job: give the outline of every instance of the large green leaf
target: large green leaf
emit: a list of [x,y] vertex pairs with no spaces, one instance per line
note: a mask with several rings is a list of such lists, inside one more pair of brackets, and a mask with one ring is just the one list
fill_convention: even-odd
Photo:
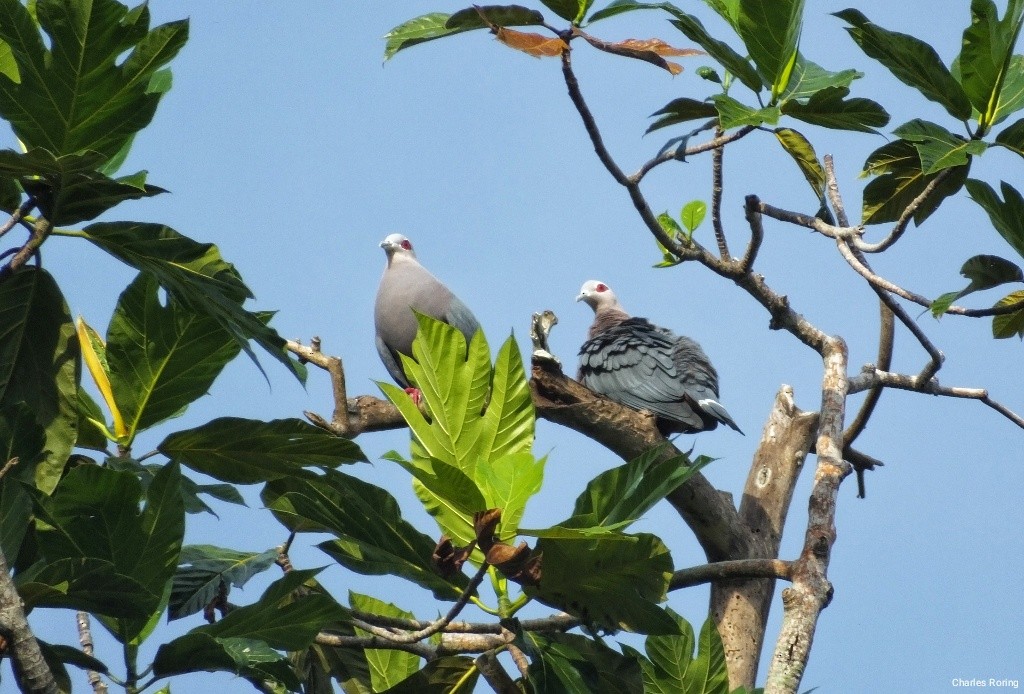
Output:
[[826,179],[825,171],[811,143],[798,131],[788,128],[778,128],[774,132],[783,149],[791,156],[815,194],[817,200],[824,200]]
[[[145,494],[147,502],[141,513],[138,505],[143,497],[141,484],[133,474],[87,465],[76,467],[66,475],[51,496],[37,498],[37,514],[48,526],[36,530],[40,551],[49,563],[64,559],[97,559],[110,562],[118,573],[135,581],[147,591],[148,597],[142,605],[150,615],[162,611],[178,559],[184,532],[184,511],[180,488],[180,470],[174,462],[168,464],[154,477]],[[146,629],[150,619],[103,620],[116,637],[124,643],[132,641]]]
[[873,23],[858,10],[851,8],[834,14],[851,25],[847,30],[854,40],[868,56],[879,61],[898,79],[921,92],[925,97],[940,104],[957,120],[967,120],[971,115],[971,104],[967,95],[930,45],[912,36],[884,29]]
[[[919,196],[938,174],[926,175],[922,172],[920,156],[913,144],[905,140],[898,140],[882,146],[870,155],[864,166],[864,173],[878,176],[868,183],[863,193],[862,219],[864,224],[874,224],[895,221],[900,218],[908,206]],[[917,225],[922,224],[938,207],[944,199],[954,194],[964,185],[970,166],[969,161],[967,165],[953,168],[914,213],[914,220]]]
[[54,561],[40,561],[18,574],[16,580],[19,596],[28,608],[47,607],[84,610],[99,616],[129,619],[148,619],[154,608],[154,597],[151,591],[136,580],[126,575],[110,560],[78,557],[58,559]]
[[10,122],[18,138],[29,148],[42,147],[57,155],[94,150],[108,159],[117,153],[131,136],[150,122],[162,94],[148,90],[151,77],[174,57],[187,40],[188,21],[171,22],[149,31],[149,12],[145,4],[132,10],[113,0],[38,0],[34,5],[38,26],[21,0],[0,0],[0,39],[7,43],[18,66],[19,81],[0,73],[0,115]]
[[141,272],[121,294],[108,328],[106,351],[110,379],[115,401],[124,418],[130,442],[136,433],[170,417],[180,414],[187,405],[205,394],[224,366],[240,352],[239,346],[230,333],[208,314],[198,312],[183,304],[173,295],[168,297],[166,306],[160,303],[156,278]]
[[46,433],[35,420],[31,411],[24,403],[0,407],[0,467],[17,458],[17,464],[0,479],[0,549],[11,564],[17,558],[26,532],[29,528],[32,509],[32,497],[29,490],[33,486],[36,465],[42,457]]
[[1000,131],[995,138],[995,144],[1006,148],[1021,156],[1024,156],[1024,118],[1021,118]]
[[270,354],[284,364],[300,379],[304,379],[305,369],[288,357],[284,347],[284,341],[259,315],[245,310],[242,305],[252,294],[233,265],[225,261],[215,245],[199,243],[163,225],[127,222],[93,223],[81,231],[83,236],[107,252],[131,266],[155,276],[161,286],[194,311],[209,315],[231,334],[245,352],[256,362],[255,356],[248,343],[252,338]]
[[998,114],[1002,90],[1010,68],[1014,48],[1021,29],[1024,4],[1021,0],[1010,0],[1006,14],[1000,21],[995,4],[992,0],[971,0],[971,24],[964,30],[961,52],[957,59],[961,84],[972,105],[977,112],[981,134],[985,134],[999,115],[1005,117],[1006,113]]
[[544,18],[539,12],[517,5],[500,6],[496,5],[486,5],[479,8],[471,7],[451,15],[437,12],[420,16],[407,21],[388,32],[384,37],[386,42],[384,60],[392,58],[397,52],[421,43],[472,30],[487,28],[488,24],[481,18],[481,12],[490,23],[499,26],[543,25]]
[[[1009,338],[1015,335],[1024,338],[1024,308],[1010,313],[994,316],[992,325],[993,337],[999,339]],[[1018,304],[1024,300],[1024,289],[1008,295],[995,304],[995,309]]]
[[278,555],[277,549],[272,549],[261,552],[245,552],[208,545],[190,545],[182,548],[177,569],[175,573],[169,605],[168,620],[178,619],[199,612],[222,593],[227,596],[230,585],[241,589],[250,578],[274,565]]
[[848,69],[838,72],[831,72],[807,59],[798,52],[796,61],[786,89],[780,96],[780,101],[803,100],[809,98],[818,92],[829,87],[849,87],[853,80],[863,77],[863,73],[852,69]]
[[10,150],[0,150],[0,173],[17,178],[24,190],[35,197],[42,213],[55,225],[70,225],[94,218],[123,201],[153,196],[165,192],[163,189],[146,183],[146,171],[115,179],[93,169],[102,163],[102,157],[93,151],[82,154],[67,154],[56,157],[49,151],[41,148],[35,148],[24,154]]
[[621,629],[643,633],[660,634],[677,633],[677,628],[674,622],[658,604],[665,598],[673,567],[669,551],[660,539],[650,533],[589,540],[553,538],[540,538],[535,551],[543,555],[543,570],[540,587],[524,586],[526,593],[545,603],[577,616],[591,627],[610,630]]
[[153,662],[153,674],[160,678],[192,672],[223,671],[258,682],[270,681],[280,683],[291,691],[298,691],[300,684],[285,656],[258,639],[239,637],[220,637],[196,630],[160,646]]
[[322,477],[310,478],[289,477],[269,482],[262,494],[263,502],[286,527],[297,532],[331,532],[337,539],[322,543],[318,546],[344,566],[356,572],[373,575],[392,574],[400,576],[432,591],[437,599],[456,600],[469,580],[461,573],[447,580],[434,573],[431,559],[436,543],[404,520],[393,496],[383,489],[336,471],[328,471]]
[[464,656],[443,656],[428,662],[424,667],[382,693],[383,694],[425,694],[450,692],[463,690],[469,692],[474,690],[479,674],[473,658]]
[[723,130],[741,126],[748,126],[775,125],[779,120],[781,113],[778,106],[770,106],[762,108],[755,108],[747,106],[725,94],[714,94],[711,98],[719,115],[719,121]]
[[960,274],[971,281],[969,285],[960,291],[943,294],[931,304],[929,308],[934,317],[938,317],[945,313],[953,302],[962,297],[971,293],[988,289],[1004,284],[1024,281],[1024,272],[1017,264],[997,256],[989,255],[976,255],[967,260],[961,268]]
[[748,60],[739,54],[726,44],[711,36],[697,18],[682,12],[670,5],[660,5],[676,17],[670,22],[691,40],[698,44],[727,70],[734,75],[745,85],[754,92],[760,92],[763,87],[762,80],[757,71]]
[[737,30],[766,85],[770,86],[773,104],[787,87],[797,56],[797,50],[802,27],[804,0],[740,0]]
[[803,103],[798,101],[787,101],[781,106],[782,113],[812,124],[834,129],[876,133],[876,128],[887,125],[890,117],[887,111],[875,101],[864,98],[847,99],[850,90],[845,87],[830,87],[819,90]]
[[511,336],[501,346],[495,361],[490,381],[490,392],[483,415],[480,434],[475,452],[482,459],[490,461],[511,454],[530,451],[534,442],[535,413],[529,386],[518,345]]
[[308,467],[329,468],[366,460],[358,446],[350,440],[338,437],[299,419],[285,419],[266,422],[224,416],[199,427],[171,434],[157,446],[160,452],[190,468],[226,482],[238,484],[252,484],[291,476]]
[[516,534],[528,499],[540,490],[543,477],[545,458],[536,460],[530,452],[519,452],[497,458],[480,467],[477,478],[486,501],[486,508],[498,508],[502,510],[499,537],[502,541],[510,541]]
[[640,666],[637,658],[626,656],[610,648],[599,640],[572,633],[557,633],[541,634],[534,632],[525,635],[526,649],[532,660],[528,673],[530,682],[535,686],[537,691],[550,692],[600,692],[604,694],[632,694],[643,691]]
[[554,12],[560,17],[571,22],[581,20],[592,4],[594,0],[540,0],[543,4]]
[[80,374],[79,347],[68,307],[59,288],[51,275],[44,270],[26,266],[0,283],[0,407],[25,402],[37,422],[46,432],[45,457],[36,470],[36,484],[47,493],[57,484],[76,439],[78,422],[77,393]]
[[691,463],[682,455],[663,461],[658,461],[664,448],[655,447],[629,462],[600,474],[589,482],[584,490],[576,500],[571,518],[559,525],[577,528],[592,526],[611,526],[637,520],[658,502],[713,460],[704,456]]
[[994,228],[1020,256],[1024,259],[1024,196],[1007,182],[1001,181],[1002,200],[988,183],[975,179],[968,179],[965,184],[970,198],[980,205],[986,212]]
[[711,118],[717,116],[717,111],[713,105],[705,101],[700,101],[686,97],[682,97],[673,100],[665,106],[652,114],[651,117],[661,116],[647,128],[645,134],[666,127],[693,120]]
[[[367,649],[365,655],[370,671],[372,687],[375,692],[381,692],[391,689],[417,672],[420,668],[420,659],[417,655],[403,651],[387,649]],[[392,604],[373,597],[349,591],[349,603],[352,609],[388,617],[412,619],[414,615]],[[355,634],[368,637],[369,633],[357,628]]]
[[679,628],[680,633],[676,635],[651,635],[645,641],[646,659],[631,649],[626,650],[638,657],[643,673],[644,691],[653,694],[729,694],[730,691],[723,644],[714,623],[709,617],[702,627],[696,655],[694,651],[695,642],[693,630],[689,623],[674,612],[669,611]]
[[896,135],[913,144],[920,158],[922,172],[925,176],[936,173],[942,169],[966,165],[971,157],[983,154],[988,145],[980,140],[968,140],[934,123],[920,119],[914,119],[900,126],[893,131]]

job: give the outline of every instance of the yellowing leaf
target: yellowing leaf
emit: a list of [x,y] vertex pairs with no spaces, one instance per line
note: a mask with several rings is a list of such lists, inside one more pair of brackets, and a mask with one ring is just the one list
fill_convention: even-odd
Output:
[[494,31],[498,40],[506,45],[535,57],[558,57],[569,47],[562,39],[548,37],[535,33],[521,32],[503,27],[496,27]]
[[112,415],[115,435],[120,438],[128,433],[122,416],[114,399],[105,358],[105,345],[96,331],[86,324],[80,316],[76,323],[76,330],[81,348],[83,359],[89,371]]
[[673,47],[662,40],[657,38],[650,39],[629,39],[613,44],[615,46],[630,50],[646,51],[650,51],[662,56],[675,56],[684,57],[702,55],[707,55],[703,51],[695,49],[679,48]]

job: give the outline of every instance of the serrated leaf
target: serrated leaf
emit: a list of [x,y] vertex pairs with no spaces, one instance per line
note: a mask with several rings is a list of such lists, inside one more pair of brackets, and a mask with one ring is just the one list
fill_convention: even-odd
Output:
[[[416,673],[420,667],[420,658],[414,654],[402,651],[389,649],[368,649],[365,654],[370,670],[372,687],[375,692],[381,692],[389,690]],[[353,610],[371,613],[387,617],[413,619],[414,615],[389,603],[373,597],[349,591],[349,603]],[[356,634],[367,637],[368,633],[357,628]]]
[[540,491],[546,458],[536,459],[527,451],[499,457],[480,467],[477,477],[478,483],[486,501],[486,508],[498,508],[502,510],[501,522],[498,535],[501,541],[509,542],[516,534],[528,500],[535,494]]
[[593,628],[608,629],[623,629],[645,633],[675,633],[677,628],[674,622],[658,604],[664,599],[672,570],[671,556],[661,539],[649,534],[637,534],[634,541],[618,541],[607,538],[585,541],[543,538],[538,541],[535,551],[543,555],[543,573],[540,587],[524,586],[525,593],[545,603],[574,614]]
[[646,134],[665,127],[693,120],[716,117],[718,113],[713,104],[703,101],[684,97],[675,99],[662,108],[652,114],[651,117],[662,116],[649,126],[645,133]]
[[431,558],[436,542],[404,520],[393,496],[383,489],[336,471],[329,471],[322,476],[314,478],[284,478],[268,483],[261,496],[265,504],[286,527],[296,532],[331,532],[337,539],[317,545],[345,567],[357,572],[370,575],[396,574],[432,591],[437,599],[455,600],[469,581],[462,573],[446,580],[434,573]]
[[152,275],[141,272],[121,294],[108,328],[106,352],[114,398],[126,421],[127,442],[131,441],[138,432],[179,414],[192,402],[205,394],[225,365],[239,353],[240,347],[229,332],[208,314],[196,312],[173,296],[168,296],[166,307],[158,299],[158,284]]
[[710,616],[705,622],[701,630],[696,656],[694,652],[695,640],[692,628],[686,620],[670,610],[681,631],[680,635],[649,636],[644,646],[649,659],[639,661],[643,670],[644,691],[659,694],[682,692],[697,694],[730,694],[724,649],[721,639]]
[[824,200],[826,178],[824,169],[817,157],[812,144],[798,131],[788,128],[778,128],[774,132],[783,149],[791,156],[815,194],[818,200]]
[[178,619],[200,611],[217,597],[223,585],[226,595],[228,586],[240,588],[253,576],[273,566],[278,556],[277,549],[272,549],[261,552],[244,552],[207,545],[190,545],[182,548],[177,569],[174,575],[170,600],[168,606],[168,621]]
[[57,155],[88,151],[99,152],[105,160],[115,155],[130,137],[150,122],[162,94],[148,91],[150,77],[174,57],[187,40],[188,21],[171,22],[149,30],[149,9],[131,10],[114,0],[94,0],[88,3],[41,0],[35,4],[35,17],[19,0],[1,0],[0,5],[0,39],[8,44],[18,65],[19,82],[0,75],[0,115],[10,122],[18,138],[29,148],[42,147]]
[[896,128],[894,134],[913,144],[919,155],[923,175],[930,175],[944,169],[967,164],[971,156],[981,155],[987,147],[986,143],[978,140],[968,140],[947,130],[939,125],[920,119],[914,119]]
[[267,422],[231,417],[222,417],[196,428],[171,434],[156,447],[161,453],[197,471],[228,483],[251,484],[279,479],[300,473],[303,468],[312,467],[325,469],[367,460],[358,446],[350,440],[338,437],[299,419],[284,419]]
[[804,0],[744,0],[739,6],[736,28],[761,76],[764,84],[771,87],[771,100],[774,104],[787,87],[797,56],[797,49],[802,28]]
[[724,130],[747,125],[758,126],[766,124],[773,125],[777,123],[781,114],[779,107],[775,106],[760,108],[749,107],[725,94],[714,94],[711,98],[719,115],[720,126]]
[[304,379],[305,370],[289,357],[284,349],[284,341],[259,315],[245,310],[241,304],[253,295],[233,266],[225,261],[215,245],[199,243],[163,225],[127,222],[93,223],[82,230],[82,235],[97,246],[134,268],[154,275],[161,286],[194,311],[209,315],[231,334],[243,351],[259,365],[248,341],[254,340],[300,379]]
[[912,36],[884,29],[873,23],[859,11],[851,8],[833,14],[851,25],[846,30],[867,55],[883,64],[896,78],[919,91],[925,97],[940,104],[957,120],[967,120],[971,115],[971,103],[963,89],[943,63],[935,50],[930,45]]
[[[992,325],[993,337],[997,339],[1007,338],[1016,335],[1024,339],[1024,309],[1010,313],[994,316]],[[1013,305],[1024,301],[1024,290],[1011,293],[994,304],[994,308],[1000,308]]]
[[979,131],[983,136],[996,120],[1002,90],[1009,70],[1014,48],[1021,29],[1024,6],[1019,0],[1011,0],[1005,16],[1000,20],[994,3],[990,0],[971,0],[971,22],[963,32],[962,47],[957,60],[961,84],[973,107],[979,114]]
[[873,133],[877,133],[876,128],[887,125],[890,117],[883,107],[873,100],[862,98],[847,99],[850,90],[845,87],[826,87],[814,93],[804,104],[798,101],[787,101],[782,106],[782,113],[805,122],[833,129]]
[[671,6],[662,6],[676,17],[670,22],[692,41],[699,45],[729,72],[737,77],[743,84],[756,93],[761,91],[763,86],[762,80],[757,71],[748,60],[739,54],[726,44],[712,37],[697,18],[682,12]]
[[36,469],[36,485],[44,492],[50,492],[59,480],[77,437],[77,394],[80,377],[79,348],[69,310],[59,287],[48,272],[34,267],[25,267],[0,282],[0,407],[26,402],[36,421],[46,431],[45,458]]
[[384,37],[386,43],[384,57],[386,62],[400,51],[418,44],[467,31],[488,28],[488,23],[499,26],[522,26],[543,24],[543,16],[534,10],[515,5],[506,6],[480,6],[479,11],[473,6],[450,15],[442,13],[429,13],[407,21],[388,32]]
[[987,213],[992,224],[997,231],[1020,256],[1024,258],[1024,197],[1012,186],[1004,181],[1001,181],[1002,201],[988,183],[975,179],[967,179],[966,185],[970,198],[980,205]]

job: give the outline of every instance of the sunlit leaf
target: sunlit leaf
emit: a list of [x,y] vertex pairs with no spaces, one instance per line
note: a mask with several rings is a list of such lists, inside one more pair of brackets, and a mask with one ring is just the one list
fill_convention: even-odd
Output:
[[715,94],[711,98],[719,115],[720,125],[724,131],[735,127],[746,126],[775,125],[778,121],[781,114],[778,106],[772,106],[761,108],[751,108],[725,94]]
[[961,52],[957,60],[961,84],[973,107],[979,114],[980,133],[984,135],[995,121],[1003,87],[1009,70],[1014,48],[1021,28],[1024,5],[1018,0],[1011,0],[1006,15],[1000,20],[994,3],[990,0],[971,0],[971,22],[964,31]]
[[784,92],[780,96],[780,102],[796,100],[804,100],[829,87],[841,88],[848,87],[856,79],[863,77],[863,73],[852,69],[848,69],[838,72],[831,72],[805,58],[802,54],[798,53],[789,82]]
[[426,42],[467,31],[488,28],[492,25],[499,26],[522,26],[543,24],[543,15],[534,10],[515,5],[491,6],[470,7],[450,15],[443,13],[430,13],[407,21],[393,29],[384,36],[386,42],[384,59],[388,60],[401,50]]
[[382,693],[383,694],[425,694],[429,692],[448,692],[463,688],[467,691],[473,691],[480,673],[473,658],[464,656],[443,656],[430,661],[421,669]]
[[723,42],[716,39],[710,35],[698,19],[673,8],[670,12],[676,17],[670,22],[686,35],[690,40],[699,45],[728,71],[735,76],[745,85],[754,92],[760,92],[763,87],[762,81],[756,69],[751,65],[749,61]]
[[[926,175],[922,173],[920,157],[912,143],[904,140],[898,140],[881,147],[870,155],[864,166],[864,173],[878,176],[865,187],[863,194],[862,221],[866,224],[884,223],[897,220],[938,174]],[[963,185],[970,168],[969,164],[953,168],[914,213],[914,222],[919,225],[936,210],[944,199],[956,193]]]
[[772,104],[786,90],[795,63],[802,26],[804,0],[746,0],[739,4],[737,30],[761,76],[764,84],[771,87]]
[[[1024,339],[1024,308],[1010,313],[994,316],[992,327],[993,337],[999,339],[1011,337],[1016,335]],[[1010,294],[1003,298],[995,304],[995,308],[1014,305],[1024,302],[1024,289]]]
[[971,156],[981,155],[988,145],[980,140],[968,140],[947,130],[939,125],[920,119],[914,119],[896,128],[894,134],[912,143],[917,150],[921,163],[923,175],[933,174],[943,169],[967,164]]
[[817,157],[812,144],[798,131],[788,128],[778,128],[774,132],[783,149],[791,156],[815,194],[818,200],[824,199],[826,178],[824,169]]
[[[389,649],[368,649],[365,654],[370,670],[372,687],[375,692],[383,692],[389,690],[416,673],[420,667],[420,658],[412,653]],[[349,603],[352,609],[388,617],[413,619],[415,615],[397,607],[393,604],[365,595],[349,591]],[[356,629],[357,636],[369,636],[367,632]]]

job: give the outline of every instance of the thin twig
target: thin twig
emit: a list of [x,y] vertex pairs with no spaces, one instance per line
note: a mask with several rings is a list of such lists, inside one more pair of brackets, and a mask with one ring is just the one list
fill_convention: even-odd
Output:
[[9,471],[19,463],[19,457],[14,457],[9,460],[6,463],[0,471],[0,479],[6,476]]
[[[91,633],[90,620],[89,614],[84,611],[78,611],[76,615],[76,620],[80,644],[85,655],[92,657],[94,653],[94,645]],[[91,669],[87,671],[87,678],[95,694],[106,694],[108,690],[107,684],[102,681],[100,673]]]
[[[763,242],[764,234],[763,225],[760,214],[756,210],[757,205],[752,203],[752,196],[748,196],[745,202],[745,216],[751,231],[751,237],[743,257],[740,262],[740,272],[746,274],[751,272],[759,250]],[[753,200],[758,200],[754,196]]]
[[902,237],[914,215],[923,204],[943,181],[953,172],[954,168],[947,168],[938,173],[925,187],[919,195],[913,199],[903,211],[890,233],[883,239],[876,243],[868,243],[858,240],[856,244],[857,249],[865,253],[878,253],[886,250],[894,244]]
[[17,251],[6,265],[0,266],[0,282],[5,280],[24,265],[32,256],[38,252],[41,246],[53,231],[53,224],[45,217],[38,217],[32,229],[32,235],[24,245]]
[[331,378],[334,408],[329,426],[320,416],[307,412],[307,417],[316,424],[346,438],[353,438],[362,432],[357,423],[350,420],[349,414],[344,367],[340,357],[324,355],[320,350],[320,341],[319,337],[314,337],[312,346],[306,346],[291,340],[286,341],[286,348],[303,360],[314,364],[327,371]]
[[742,559],[710,563],[674,572],[669,584],[670,591],[721,580],[743,578],[776,578],[790,580],[792,567],[791,562],[775,559]]
[[8,232],[21,221],[23,217],[29,213],[35,206],[36,202],[34,198],[30,196],[12,213],[10,217],[0,228],[0,238]]
[[[642,165],[639,170],[629,177],[633,183],[638,184],[652,170],[658,166],[672,161],[676,161],[686,157],[714,150],[744,137],[755,130],[755,126],[745,126],[733,132],[716,137],[704,143],[685,148],[682,154],[675,150],[662,153]],[[717,126],[719,120],[713,119],[699,129],[711,129]]]
[[[721,207],[723,191],[723,171],[724,145],[720,145],[712,151],[712,167],[711,216],[714,233],[719,250],[721,260],[728,262],[731,258],[725,236],[721,215]],[[720,126],[716,129],[716,139],[721,137],[723,132]],[[750,245],[753,246],[753,238]]]

